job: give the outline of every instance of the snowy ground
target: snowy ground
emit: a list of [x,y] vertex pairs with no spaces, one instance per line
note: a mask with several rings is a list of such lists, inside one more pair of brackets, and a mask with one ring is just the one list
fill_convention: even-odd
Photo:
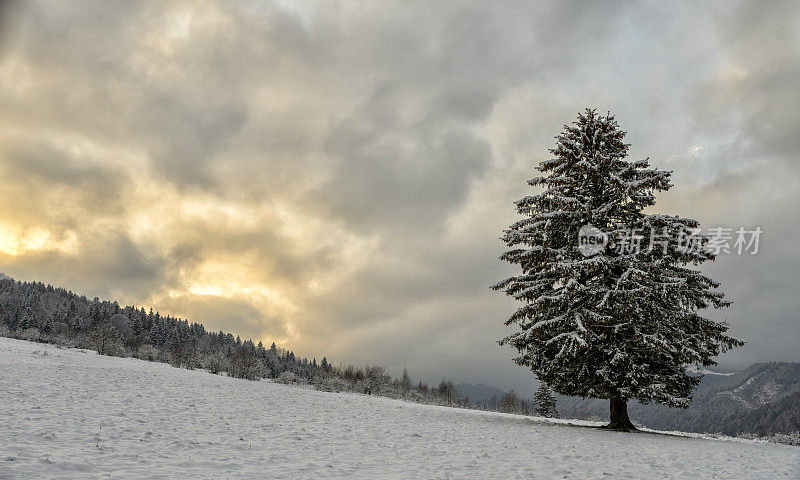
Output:
[[340,478],[676,478],[800,479],[800,448],[745,441],[696,438],[650,433],[627,434],[601,431],[586,427],[545,423],[519,416],[437,407],[361,395],[328,393],[265,382],[250,382],[136,360],[105,357],[81,350],[62,350],[51,346],[0,338],[0,478]]

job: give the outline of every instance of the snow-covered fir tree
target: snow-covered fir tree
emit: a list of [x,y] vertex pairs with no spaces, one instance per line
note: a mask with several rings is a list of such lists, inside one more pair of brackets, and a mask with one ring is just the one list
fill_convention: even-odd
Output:
[[[691,267],[714,258],[706,236],[690,234],[699,226],[696,220],[674,216],[644,213],[644,209],[655,204],[654,192],[669,190],[671,172],[649,168],[648,160],[628,161],[624,133],[612,115],[600,115],[588,108],[573,124],[565,127],[551,153],[553,157],[536,167],[541,174],[527,183],[543,191],[516,201],[517,212],[525,217],[506,230],[502,239],[510,249],[500,259],[521,266],[521,274],[502,281],[493,287],[525,303],[505,323],[519,328],[501,341],[518,349],[517,363],[531,368],[536,375],[562,395],[610,399],[610,428],[627,430],[634,428],[627,415],[627,401],[634,398],[646,404],[653,401],[674,407],[687,407],[700,377],[687,375],[687,365],[716,365],[713,357],[744,342],[726,335],[728,325],[701,316],[699,312],[708,307],[720,308],[729,305],[713,280]],[[596,240],[591,249],[578,248],[581,227]]]
[[556,400],[551,388],[544,382],[540,382],[540,385],[534,395],[534,415],[549,418],[558,418],[559,414],[556,407]]

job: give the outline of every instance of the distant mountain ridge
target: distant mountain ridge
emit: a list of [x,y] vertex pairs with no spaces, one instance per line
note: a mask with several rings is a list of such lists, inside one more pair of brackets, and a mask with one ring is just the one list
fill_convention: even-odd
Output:
[[[800,362],[770,362],[754,364],[741,371],[730,374],[705,374],[701,383],[694,392],[692,405],[687,409],[675,409],[654,404],[644,405],[632,401],[629,405],[631,419],[653,429],[678,430],[696,432],[722,433],[732,435],[751,433],[762,435],[790,432],[800,430]],[[584,418],[595,417],[608,418],[608,406],[606,401],[559,396],[557,406],[563,417]]]
[[[716,372],[700,368],[692,373],[703,375],[703,380],[694,392],[692,405],[687,409],[675,409],[656,404],[643,405],[637,402],[629,402],[629,413],[632,420],[650,428],[661,430],[677,430],[701,433],[721,433],[729,435],[749,434],[768,435],[800,431],[800,362],[770,362],[754,364],[738,372]],[[562,418],[591,419],[608,420],[608,402],[604,400],[559,396],[557,398],[557,408]],[[459,383],[455,386],[462,397],[468,397],[471,403],[479,403],[494,397],[501,399],[506,392],[492,385]]]
[[461,397],[467,399],[472,403],[479,403],[490,400],[494,397],[498,399],[502,398],[506,393],[506,392],[496,387],[484,384],[476,384],[460,383],[455,385],[455,387]]

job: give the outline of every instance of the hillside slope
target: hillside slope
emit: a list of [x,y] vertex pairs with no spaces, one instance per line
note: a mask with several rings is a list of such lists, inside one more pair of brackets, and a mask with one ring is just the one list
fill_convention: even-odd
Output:
[[0,405],[4,406],[0,423],[0,478],[184,478],[603,478],[607,477],[644,478],[685,477],[698,478],[798,478],[799,448],[745,441],[719,440],[647,433],[625,434],[575,426],[540,422],[527,417],[416,404],[372,396],[329,393],[261,381],[251,382],[136,360],[101,356],[91,352],[0,338]]

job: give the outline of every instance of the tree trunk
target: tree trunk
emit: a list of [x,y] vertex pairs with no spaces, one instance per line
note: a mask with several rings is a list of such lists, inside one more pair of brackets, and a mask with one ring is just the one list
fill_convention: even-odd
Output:
[[628,417],[627,408],[627,400],[618,395],[616,395],[610,399],[610,422],[605,428],[613,430],[626,431],[633,431],[637,430]]

